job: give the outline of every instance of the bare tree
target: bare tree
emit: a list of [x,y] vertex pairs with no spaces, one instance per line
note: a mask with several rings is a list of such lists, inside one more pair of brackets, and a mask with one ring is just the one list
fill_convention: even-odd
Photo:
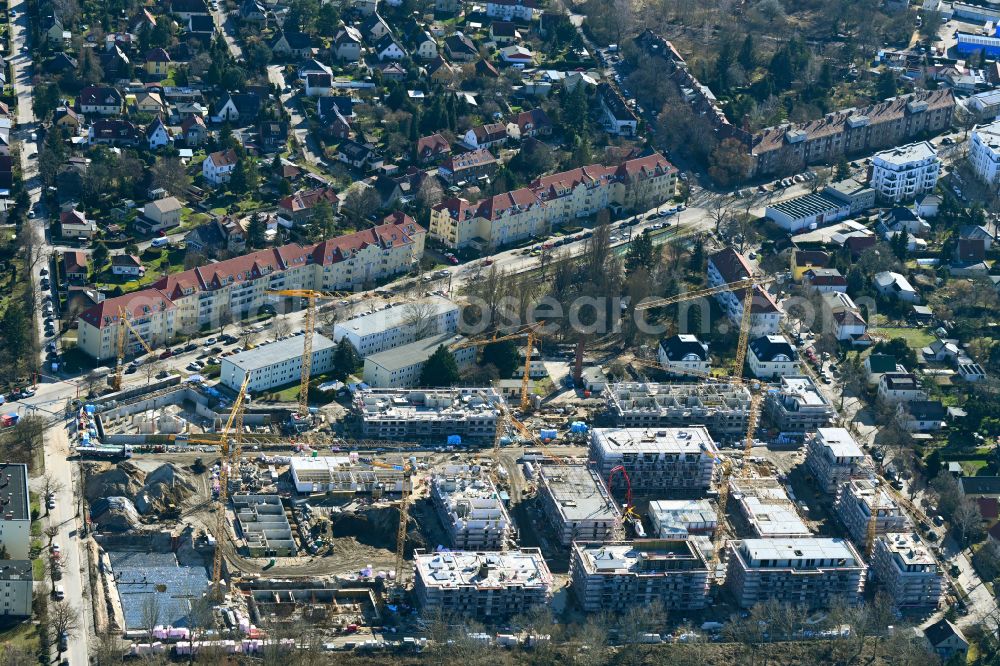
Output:
[[151,383],[152,379],[165,368],[165,364],[158,359],[154,359],[143,364],[142,371],[147,380],[147,384]]
[[709,206],[709,218],[713,221],[715,233],[718,237],[721,233],[724,225],[731,215],[731,211],[729,207],[727,197],[720,196],[713,199]]
[[50,581],[50,585],[53,589],[56,583],[61,579],[66,567],[65,562],[61,557],[54,557],[49,552],[48,557],[44,558],[46,575]]
[[254,343],[258,336],[258,332],[252,327],[247,326],[241,329],[238,336],[244,349],[250,348]]
[[984,533],[983,524],[983,517],[977,504],[970,499],[966,498],[960,502],[951,515],[951,523],[958,541],[963,546],[981,539]]
[[160,625],[162,610],[159,601],[155,595],[146,595],[140,608],[140,621],[142,628],[146,631],[149,641],[153,642],[155,628]]
[[0,646],[0,663],[4,666],[33,666],[38,663],[37,656],[31,654],[20,647],[10,643]]
[[46,501],[46,515],[48,515],[48,511],[47,500],[64,490],[65,486],[62,481],[57,478],[52,472],[48,471],[42,475],[41,480],[43,495]]
[[404,308],[404,324],[412,328],[416,339],[422,339],[430,336],[435,332],[436,324],[435,318],[436,310],[434,304],[428,301],[415,301],[407,304]]
[[51,549],[55,538],[59,535],[59,526],[54,524],[48,524],[43,531],[44,536],[47,538],[47,548]]
[[93,395],[95,387],[103,381],[103,375],[99,373],[91,371],[86,374],[83,381],[86,388],[86,394],[88,398]]
[[271,326],[272,339],[276,341],[288,336],[291,332],[291,326],[285,317],[275,317]]
[[[192,601],[191,605],[191,609],[188,615],[190,636],[193,645],[199,638],[207,633],[216,629],[215,616],[211,599],[205,595]],[[195,650],[192,648],[189,659],[189,663],[194,663],[195,657]]]
[[58,654],[63,654],[59,637],[64,635],[68,641],[76,637],[81,628],[80,616],[80,610],[70,605],[68,601],[63,600],[48,604],[48,623],[54,633]]
[[96,663],[100,666],[110,666],[114,664],[120,664],[124,659],[126,652],[126,646],[119,633],[109,626],[97,633],[97,641],[95,647],[95,653]]

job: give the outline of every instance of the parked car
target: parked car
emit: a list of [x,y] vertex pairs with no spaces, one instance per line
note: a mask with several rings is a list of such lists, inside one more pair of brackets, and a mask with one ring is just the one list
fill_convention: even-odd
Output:
[[165,349],[159,356],[160,359],[167,359],[171,357],[172,357],[174,352],[170,349]]

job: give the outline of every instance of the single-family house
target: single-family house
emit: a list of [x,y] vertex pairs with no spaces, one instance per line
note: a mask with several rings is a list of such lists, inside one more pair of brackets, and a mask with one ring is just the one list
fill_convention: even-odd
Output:
[[498,171],[499,163],[495,156],[488,150],[483,148],[460,154],[452,154],[438,166],[438,174],[441,179],[450,184],[467,183],[474,183],[481,179],[492,179]]
[[336,158],[342,162],[360,170],[365,170],[368,168],[377,168],[375,162],[381,162],[372,148],[351,139],[344,139],[337,148]]
[[301,224],[311,219],[317,207],[322,203],[328,204],[334,213],[338,212],[342,202],[334,189],[330,187],[321,187],[308,190],[304,190],[285,197],[279,201],[278,210],[281,217],[297,224]]
[[534,64],[535,54],[528,48],[521,45],[511,45],[503,47],[499,51],[500,61],[507,65],[516,69],[524,69]]
[[65,279],[72,283],[85,283],[88,277],[88,257],[86,253],[79,251],[68,251],[63,253],[62,258],[62,274]]
[[874,282],[876,290],[880,295],[909,303],[915,303],[919,302],[920,298],[917,292],[904,275],[891,271],[883,271],[874,275]]
[[847,281],[837,268],[814,268],[805,272],[802,279],[802,284],[813,291],[820,293],[835,292],[847,293]]
[[926,400],[927,396],[925,391],[921,387],[918,379],[913,373],[905,373],[891,372],[882,374],[879,381],[877,395],[880,402],[890,404],[905,402],[911,402],[919,400]]
[[361,58],[362,46],[362,38],[360,33],[356,27],[346,25],[341,27],[334,38],[331,49],[334,54],[339,60],[347,62],[356,62]]
[[598,96],[603,116],[603,124],[608,133],[617,135],[632,136],[636,134],[638,123],[638,117],[622,96],[618,89],[605,82],[598,84]]
[[117,254],[112,256],[111,260],[112,266],[112,272],[114,275],[125,276],[140,277],[145,273],[145,269],[140,260],[137,256],[128,254]]
[[217,122],[231,122],[242,121],[246,123],[252,123],[258,118],[262,105],[262,101],[259,95],[255,93],[229,93],[220,101],[213,119]]
[[261,25],[266,24],[268,17],[268,10],[266,5],[260,0],[243,0],[240,6],[239,13],[242,22]]
[[916,400],[911,402],[898,404],[896,418],[900,425],[910,432],[930,432],[939,430],[945,425],[946,415],[946,409],[940,401],[934,400]]
[[362,34],[368,43],[376,43],[387,35],[392,34],[392,30],[387,22],[381,16],[376,13],[368,17],[361,23],[360,30]]
[[207,38],[211,36],[215,33],[216,27],[213,17],[200,15],[193,15],[187,19],[187,33],[194,36],[202,38]]
[[468,130],[463,137],[462,141],[465,145],[474,150],[496,146],[505,144],[510,138],[506,124],[500,123],[491,123],[474,127]]
[[136,221],[149,231],[149,234],[179,226],[181,219],[182,205],[177,198],[172,196],[145,203],[143,210],[143,219]]
[[479,51],[470,39],[463,32],[459,31],[445,39],[445,52],[450,60],[456,62],[471,62],[475,60],[479,57]]
[[87,218],[81,211],[73,209],[61,212],[59,218],[62,238],[73,239],[80,238],[84,238],[88,239],[93,238],[96,233],[96,221]]
[[170,144],[173,140],[172,134],[168,128],[164,125],[160,117],[158,115],[147,127],[145,131],[145,139],[150,150],[155,150],[159,148]]
[[438,54],[438,46],[437,42],[431,34],[425,30],[420,30],[413,33],[410,41],[410,45],[413,56],[418,59],[426,61],[433,60]]
[[512,121],[518,126],[522,140],[527,137],[532,137],[545,136],[550,134],[552,129],[552,122],[543,109],[539,108],[535,108],[530,110],[519,112]]
[[208,131],[203,117],[196,115],[189,115],[181,124],[181,136],[185,145],[192,147],[200,146],[206,140]]
[[906,373],[905,367],[899,364],[894,356],[886,354],[872,353],[864,360],[864,365],[867,383],[871,386],[875,386],[879,384],[882,376],[887,373]]
[[969,642],[959,628],[946,619],[942,619],[924,629],[924,633],[934,652],[940,656],[943,661],[948,661],[954,658],[960,663],[964,663],[969,647]]
[[258,145],[262,153],[268,154],[284,151],[287,147],[289,135],[289,128],[287,122],[275,120],[268,120],[259,123],[258,130]]
[[114,115],[120,114],[122,110],[124,99],[122,95],[116,88],[109,86],[86,86],[81,90],[76,99],[77,111],[83,114]]
[[385,35],[376,42],[373,48],[373,52],[380,61],[397,61],[407,56],[406,52],[396,41],[391,33]]
[[521,41],[522,37],[515,23],[508,21],[493,21],[490,26],[490,39],[499,46],[506,46]]
[[220,185],[228,182],[237,163],[238,157],[234,149],[228,149],[227,150],[214,152],[207,156],[203,162],[203,167],[202,172],[205,180],[214,185]]
[[828,268],[831,262],[831,257],[829,253],[821,251],[811,250],[800,250],[796,249],[791,252],[791,277],[796,282],[800,282],[806,272],[811,269]]
[[430,163],[451,154],[451,145],[439,132],[431,135],[419,138],[415,147],[416,159],[422,163]]
[[271,51],[276,55],[289,58],[305,58],[312,56],[312,44],[311,39],[308,34],[300,32],[291,32],[281,31],[274,38],[270,44]]
[[172,61],[167,51],[162,48],[154,48],[146,53],[144,67],[147,74],[158,77],[165,77],[169,76],[170,68]]
[[138,145],[142,134],[138,127],[129,121],[115,118],[101,118],[94,122],[88,130],[88,142],[95,145],[100,144],[119,146],[133,146]]

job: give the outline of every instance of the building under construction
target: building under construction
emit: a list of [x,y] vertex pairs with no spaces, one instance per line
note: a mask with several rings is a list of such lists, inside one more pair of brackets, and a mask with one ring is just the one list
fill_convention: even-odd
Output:
[[377,468],[367,465],[361,464],[347,456],[330,456],[328,457],[312,457],[292,458],[290,464],[291,477],[298,493],[337,493],[346,495],[361,494],[371,494],[376,497],[384,493],[401,493],[403,486],[403,470]]
[[497,418],[502,397],[494,388],[444,388],[415,390],[373,389],[358,391],[352,404],[361,421],[363,435],[367,438],[391,440],[440,440],[441,444],[451,435],[474,441],[492,440],[495,435]]
[[538,474],[539,481],[538,494],[540,505],[560,544],[567,547],[574,541],[602,541],[613,533],[616,521],[621,519],[621,514],[600,474],[585,465],[545,465],[539,467]]
[[817,387],[810,377],[804,375],[782,376],[779,385],[775,390],[768,391],[766,402],[766,410],[772,424],[781,432],[797,434],[812,432],[833,422],[836,415],[833,405]]
[[730,483],[730,501],[736,505],[740,515],[746,522],[751,536],[758,538],[808,537],[812,534],[797,512],[795,504],[789,497],[783,485],[776,478],[731,478]]
[[602,477],[607,478],[615,467],[620,465],[628,475],[634,492],[691,491],[705,491],[709,489],[718,452],[715,443],[704,426],[679,428],[595,428],[591,433],[590,455]]
[[477,467],[455,465],[446,467],[441,474],[436,474],[431,480],[431,499],[445,529],[451,548],[462,550],[501,550],[512,533],[512,522],[504,504],[492,481]]
[[745,435],[750,405],[750,392],[744,385],[732,383],[701,383],[697,384],[669,383],[619,383],[611,385],[605,393],[609,411],[619,426],[633,428],[683,427],[694,425],[704,425],[713,436],[719,439]]
[[898,609],[936,609],[944,588],[943,574],[928,549],[917,534],[909,532],[891,532],[878,537],[874,544],[871,573],[871,579],[884,589]]
[[868,471],[868,465],[866,456],[851,434],[845,428],[830,427],[818,429],[815,434],[806,439],[806,467],[815,479],[819,487],[829,494],[836,493],[841,484]]
[[292,556],[298,551],[280,497],[276,495],[235,494],[232,499],[236,516],[236,520],[248,554],[252,557],[281,556]]
[[618,613],[645,606],[654,601],[660,601],[667,610],[698,610],[707,606],[709,586],[709,566],[704,556],[690,539],[651,539],[626,542],[574,542],[572,550],[571,572],[573,591],[585,612],[607,611]]
[[[908,530],[908,520],[903,512],[886,489],[880,487],[870,478],[856,478],[845,482],[839,490],[834,511],[856,545],[866,549],[870,529],[874,526],[874,535],[904,532]],[[873,512],[875,517],[873,525],[872,519]]]
[[464,551],[427,553],[418,549],[414,551],[414,594],[423,613],[441,613],[441,615],[485,620],[511,617],[524,612],[535,606],[550,603],[553,587],[553,577],[539,549],[531,548],[504,552],[470,552]]

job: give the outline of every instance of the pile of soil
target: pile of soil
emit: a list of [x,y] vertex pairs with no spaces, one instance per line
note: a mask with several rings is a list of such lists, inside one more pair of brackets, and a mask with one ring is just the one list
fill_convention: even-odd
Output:
[[[384,507],[367,507],[358,511],[344,512],[331,516],[333,534],[334,538],[352,537],[360,543],[376,548],[381,548],[394,551],[396,547],[396,537],[399,524],[399,509],[394,505]],[[413,548],[427,549],[427,545],[411,512],[408,517],[406,551],[408,557],[412,555]]]
[[171,463],[166,463],[147,475],[142,488],[136,497],[136,508],[144,515],[161,512],[167,509],[169,502],[178,506],[195,492],[195,486],[180,469]]
[[130,463],[121,463],[116,466],[108,468],[102,465],[94,465],[89,467],[86,479],[85,495],[88,502],[92,505],[100,499],[115,497],[135,497],[141,489],[143,473]]
[[117,496],[100,498],[91,503],[91,521],[100,527],[100,531],[113,532],[126,532],[136,528],[140,525],[140,518],[135,506],[129,498]]

